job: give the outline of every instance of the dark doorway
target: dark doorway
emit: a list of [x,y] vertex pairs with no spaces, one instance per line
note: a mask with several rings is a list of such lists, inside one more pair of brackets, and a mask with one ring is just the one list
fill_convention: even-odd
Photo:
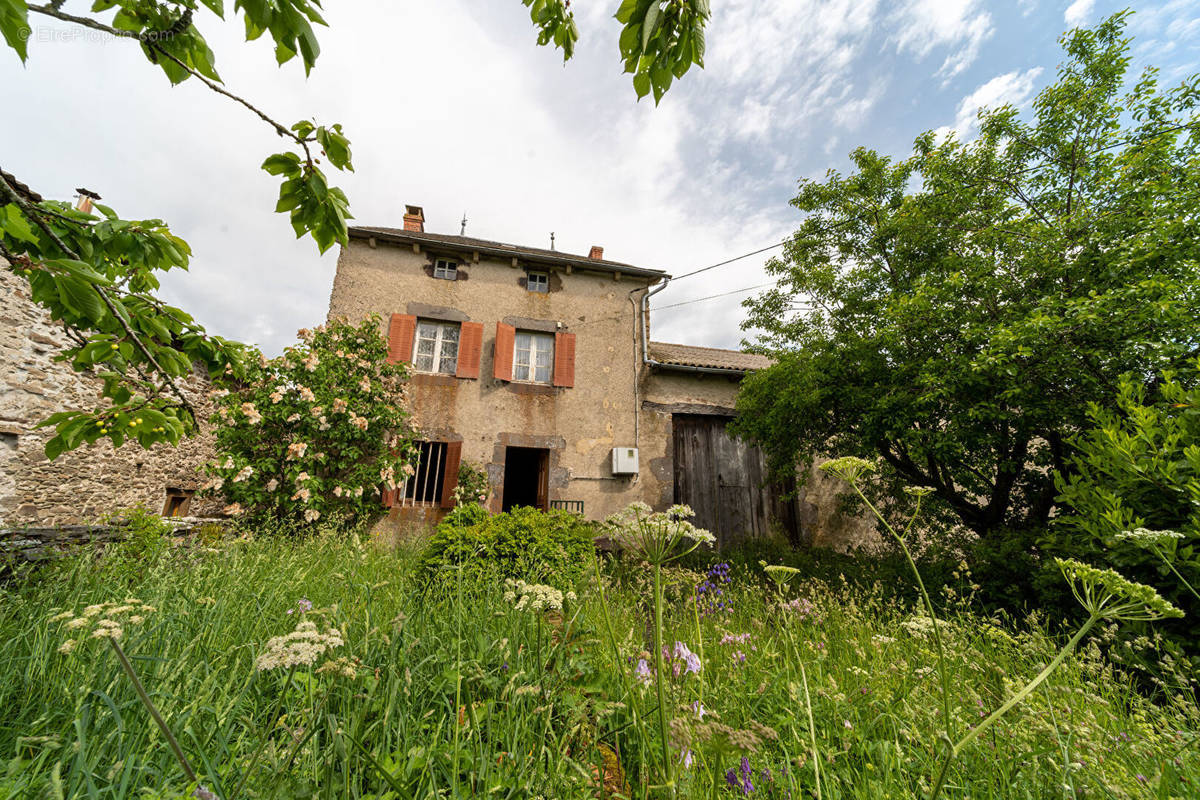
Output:
[[732,436],[726,429],[729,418],[718,416],[675,414],[672,418],[674,441],[674,502],[689,505],[696,513],[693,523],[716,534],[720,546],[737,544],[751,538],[767,536],[776,524],[794,544],[799,541],[799,528],[794,499],[789,499],[789,487],[769,483],[764,455],[757,447]]
[[549,450],[540,448],[506,447],[502,508],[504,512],[519,506],[527,506],[542,510],[548,510],[548,474]]

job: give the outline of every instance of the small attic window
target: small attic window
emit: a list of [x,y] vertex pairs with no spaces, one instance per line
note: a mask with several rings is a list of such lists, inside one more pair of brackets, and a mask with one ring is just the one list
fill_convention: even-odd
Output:
[[435,261],[433,272],[433,277],[438,279],[451,280],[457,280],[457,263],[448,259],[442,259],[440,258]]
[[548,273],[542,272],[529,272],[527,276],[527,290],[532,292],[543,293],[548,293]]

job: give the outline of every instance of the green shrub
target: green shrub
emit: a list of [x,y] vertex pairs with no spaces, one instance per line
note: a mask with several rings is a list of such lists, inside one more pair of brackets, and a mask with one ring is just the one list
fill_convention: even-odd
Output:
[[[1059,501],[1066,509],[1040,543],[1048,554],[1075,558],[1115,569],[1135,581],[1150,585],[1187,614],[1183,619],[1164,622],[1156,629],[1174,639],[1200,663],[1200,599],[1194,591],[1200,584],[1200,363],[1192,363],[1186,371],[1165,374],[1149,388],[1139,376],[1123,376],[1113,410],[1093,406],[1089,413],[1093,427],[1074,439],[1069,473],[1058,476]],[[1138,529],[1167,530],[1158,544],[1146,544],[1154,538],[1127,533]]]
[[428,544],[422,562],[422,569],[429,580],[437,579],[445,567],[462,567],[464,580],[473,581],[494,581],[506,578],[520,578],[566,584],[574,582],[589,563],[596,531],[594,524],[565,511],[543,512],[524,507],[493,516],[473,503],[455,508],[438,527]]

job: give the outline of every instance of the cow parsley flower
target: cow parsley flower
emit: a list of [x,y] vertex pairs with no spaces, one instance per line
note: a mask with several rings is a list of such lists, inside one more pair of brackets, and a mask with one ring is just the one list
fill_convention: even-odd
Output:
[[1186,538],[1184,534],[1173,530],[1152,530],[1142,527],[1129,531],[1123,531],[1116,534],[1115,539],[1127,541],[1142,547],[1150,547],[1168,544]]
[[505,594],[506,601],[514,604],[514,608],[519,611],[528,611],[532,613],[562,609],[564,604],[564,595],[562,591],[551,586],[538,584],[529,584],[522,580],[507,579],[505,584],[508,589]]
[[795,576],[800,574],[801,570],[797,568],[783,565],[768,565],[764,560],[759,562],[765,573],[778,587],[782,588]]
[[852,483],[862,476],[875,470],[875,464],[865,459],[853,456],[844,456],[825,462],[819,466],[822,471]]
[[661,564],[676,560],[691,552],[701,545],[713,546],[717,539],[707,530],[696,527],[687,519],[694,516],[694,510],[684,505],[674,505],[666,512],[655,512],[645,503],[638,501],[631,504],[620,512],[607,518],[606,527],[611,537],[625,547],[641,554],[654,564]]
[[282,636],[274,637],[268,641],[265,651],[257,657],[255,663],[258,670],[263,671],[283,667],[310,666],[327,651],[344,644],[342,636],[336,628],[330,628],[323,632],[318,630],[316,623],[309,620],[302,620],[292,632]]
[[1070,585],[1075,597],[1092,616],[1114,620],[1147,621],[1170,617],[1182,617],[1184,613],[1164,599],[1151,587],[1130,581],[1111,569],[1102,569],[1071,559],[1055,558],[1055,562]]

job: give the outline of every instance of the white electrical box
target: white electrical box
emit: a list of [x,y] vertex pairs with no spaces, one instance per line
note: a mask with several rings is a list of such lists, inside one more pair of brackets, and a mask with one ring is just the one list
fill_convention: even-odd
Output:
[[612,449],[612,473],[615,475],[635,475],[639,472],[638,455],[638,448],[620,447]]

